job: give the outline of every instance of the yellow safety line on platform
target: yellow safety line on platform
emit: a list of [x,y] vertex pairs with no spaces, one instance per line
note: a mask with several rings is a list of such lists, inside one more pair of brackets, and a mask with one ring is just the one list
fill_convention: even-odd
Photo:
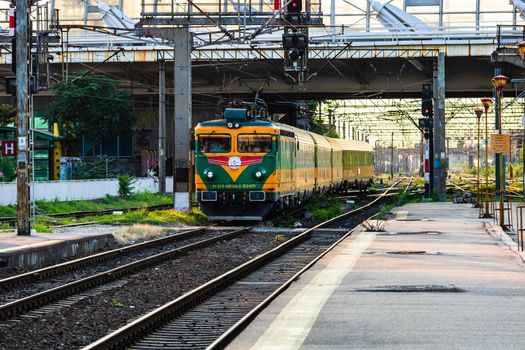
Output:
[[342,281],[352,270],[361,255],[375,239],[376,235],[368,232],[359,234],[354,241],[349,244],[335,257],[329,262],[327,266],[314,277],[283,309],[263,335],[257,341],[251,349],[299,349],[312,327],[320,312],[329,298]]

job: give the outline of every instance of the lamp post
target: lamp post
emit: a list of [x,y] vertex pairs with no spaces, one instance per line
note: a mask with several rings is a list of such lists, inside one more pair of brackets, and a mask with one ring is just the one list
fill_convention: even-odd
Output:
[[475,113],[477,117],[477,195],[475,208],[480,208],[481,206],[480,185],[480,120],[483,113],[483,110],[480,108],[476,108]]
[[[521,57],[524,62],[525,60],[525,41],[521,41],[523,42],[518,43],[517,46]],[[525,168],[525,128],[524,130],[523,141],[522,145],[523,151],[523,160],[524,170]],[[525,174],[524,172],[523,178],[524,190],[525,188]],[[525,191],[524,193],[524,199],[525,197]]]
[[481,216],[483,218],[491,218],[492,216],[489,210],[489,199],[488,180],[489,176],[488,157],[488,111],[493,103],[492,98],[482,98],[481,101],[483,105],[485,112],[485,194],[484,199],[485,205],[485,209]]
[[[497,91],[498,103],[497,109],[498,133],[500,136],[502,133],[502,122],[501,118],[502,104],[502,95],[503,89],[508,80],[507,76],[499,75],[491,79],[494,87]],[[499,222],[501,227],[504,228],[504,205],[503,201],[504,193],[504,189],[503,191],[504,184],[503,153],[500,153],[499,158],[499,192],[500,196],[499,200],[500,204],[500,209],[499,207],[500,215]]]

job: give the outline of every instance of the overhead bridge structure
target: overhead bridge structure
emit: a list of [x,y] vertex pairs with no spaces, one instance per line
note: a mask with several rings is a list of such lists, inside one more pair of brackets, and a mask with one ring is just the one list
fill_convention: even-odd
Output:
[[[89,25],[91,18],[87,17],[82,21],[62,20],[60,16],[48,16],[48,32],[53,28],[59,42],[51,43],[40,63],[49,66],[48,71],[52,81],[61,79],[72,72],[97,66],[97,71],[108,72],[123,80],[123,85],[134,90],[135,94],[156,94],[157,82],[158,60],[174,60],[173,33],[171,28],[185,26],[193,33],[191,56],[193,93],[212,94],[250,94],[254,81],[267,79],[265,92],[279,95],[288,99],[309,98],[418,97],[421,89],[420,83],[432,78],[437,56],[441,53],[445,58],[447,97],[480,96],[489,89],[495,63],[507,62],[506,74],[519,77],[521,61],[515,48],[516,43],[523,41],[525,34],[522,21],[516,18],[518,8],[508,5],[505,11],[452,11],[453,7],[421,14],[420,18],[436,16],[437,23],[426,24],[415,15],[408,15],[416,1],[398,1],[400,9],[406,9],[408,16],[404,22],[387,11],[390,5],[379,1],[348,1],[363,9],[362,13],[346,13],[336,1],[321,3],[311,2],[308,14],[309,24],[308,70],[304,82],[299,83],[283,72],[282,28],[288,25],[283,14],[273,10],[273,1],[252,1],[250,6],[222,0],[203,2],[196,1],[152,0],[142,2],[137,18],[119,11],[115,6],[92,6],[84,10],[88,13],[101,12],[100,25]],[[473,19],[488,17],[491,13],[507,14],[506,21],[445,22],[446,18],[469,16]],[[6,39],[0,55],[0,64],[7,68],[11,63],[10,40]],[[170,82],[173,73],[171,65],[167,65],[167,77]],[[63,12],[56,2],[53,10]],[[13,74],[4,68],[1,75]],[[169,83],[167,92],[172,93]],[[334,13],[330,12],[334,4]]]
[[[121,81],[121,86],[131,90],[133,94],[156,102],[160,90],[173,97],[176,140],[172,153],[182,157],[175,160],[175,183],[184,183],[188,167],[188,137],[193,117],[213,116],[213,105],[217,98],[232,96],[252,96],[255,90],[262,89],[265,98],[271,102],[312,99],[411,99],[420,97],[422,83],[433,83],[435,127],[434,147],[440,154],[445,151],[446,97],[461,98],[486,96],[492,92],[490,80],[496,68],[513,79],[513,93],[523,90],[522,72],[524,67],[518,55],[516,44],[525,40],[525,27],[520,15],[525,8],[522,1],[478,0],[465,3],[452,0],[396,0],[392,1],[352,0],[341,2],[334,0],[308,1],[299,20],[286,15],[287,1],[175,0],[146,0],[139,3],[120,0],[116,6],[102,0],[79,2],[79,12],[84,18],[76,18],[60,0],[55,0],[43,5],[36,4],[34,39],[39,45],[33,52],[36,62],[33,66],[39,79],[40,92],[34,96],[34,109],[41,109],[47,103],[51,85],[75,72],[86,70],[105,74]],[[307,67],[299,73],[285,69],[287,54],[283,46],[283,32],[307,32],[308,44],[306,55]],[[0,73],[4,78],[11,75],[10,37],[5,36],[0,56]],[[166,87],[159,87],[159,66],[165,77]],[[445,177],[443,168],[438,166],[437,178],[442,184]],[[414,121],[420,111],[405,111]],[[3,101],[9,101],[11,97],[4,93]]]

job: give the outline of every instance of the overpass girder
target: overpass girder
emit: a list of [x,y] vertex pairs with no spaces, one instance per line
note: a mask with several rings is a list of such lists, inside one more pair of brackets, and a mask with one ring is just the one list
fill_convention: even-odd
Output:
[[[481,45],[404,45],[359,46],[309,47],[309,60],[346,59],[408,58],[436,58],[439,52],[444,52],[447,57],[490,57],[495,49],[495,44],[485,44]],[[279,47],[260,47],[244,45],[242,47],[230,48],[232,47],[197,48],[192,51],[192,61],[245,61],[268,60],[282,60],[285,52]],[[70,48],[63,57],[60,50],[51,48],[51,52],[57,59],[58,64],[64,62],[89,64],[102,62],[119,50],[121,46],[113,48]],[[161,56],[168,60],[173,58],[173,48],[165,46],[155,47],[128,48],[124,47],[123,51],[111,58],[106,62],[135,62],[139,63],[146,62],[156,62]],[[11,64],[11,54],[2,52],[0,56],[0,64]]]

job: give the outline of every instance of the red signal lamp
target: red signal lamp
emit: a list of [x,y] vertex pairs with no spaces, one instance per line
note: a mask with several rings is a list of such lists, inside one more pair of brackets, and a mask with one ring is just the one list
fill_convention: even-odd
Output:
[[292,0],[290,1],[292,2],[288,3],[287,8],[288,13],[300,13],[302,10],[302,0]]

